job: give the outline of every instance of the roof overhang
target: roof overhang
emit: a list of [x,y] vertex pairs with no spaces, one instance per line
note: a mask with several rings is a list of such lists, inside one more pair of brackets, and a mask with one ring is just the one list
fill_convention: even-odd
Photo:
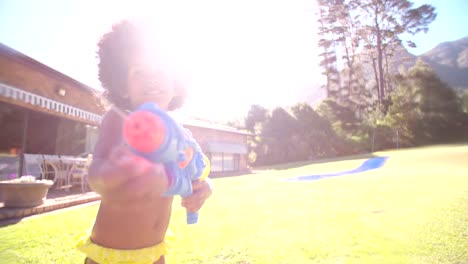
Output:
[[205,150],[206,152],[217,153],[241,154],[246,154],[247,152],[247,148],[245,144],[238,144],[219,142],[208,142]]
[[43,112],[60,116],[74,120],[94,125],[99,125],[103,116],[79,108],[56,101],[36,94],[19,89],[3,83],[0,83],[0,101]]

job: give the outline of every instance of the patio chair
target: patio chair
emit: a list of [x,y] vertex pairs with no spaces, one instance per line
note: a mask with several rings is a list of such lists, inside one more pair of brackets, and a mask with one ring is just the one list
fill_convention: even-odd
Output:
[[43,155],[43,174],[43,179],[55,181],[55,177],[56,171],[57,170],[55,166],[51,164],[50,159],[49,161],[47,157],[44,157],[45,156],[51,156],[49,155]]
[[60,156],[54,155],[43,155],[44,162],[44,166],[47,167],[47,174],[49,175],[53,173],[54,188],[59,189],[64,189],[68,191],[70,187],[68,175],[70,167],[70,165],[65,163],[61,160]]
[[70,170],[69,177],[71,186],[77,185],[80,184],[82,193],[86,192],[89,188],[88,183],[88,172],[92,159],[92,155],[88,155],[88,159],[76,159],[76,160]]

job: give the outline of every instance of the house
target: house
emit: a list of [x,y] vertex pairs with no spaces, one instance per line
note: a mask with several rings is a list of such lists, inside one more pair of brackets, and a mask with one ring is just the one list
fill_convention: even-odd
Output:
[[[17,169],[8,168],[7,160],[17,160],[17,164],[23,164],[21,153],[63,155],[77,156],[81,153],[91,152],[97,139],[99,125],[106,108],[100,92],[13,49],[0,43],[0,123],[2,128],[0,132],[0,180]],[[237,173],[248,170],[246,141],[249,134],[230,128],[198,120],[189,120],[184,123],[191,131],[211,160],[213,174]]]
[[251,134],[229,127],[203,120],[195,119],[188,119],[186,120],[180,120],[182,124],[191,131],[194,137],[197,141],[210,160],[211,164],[211,171],[213,175],[223,175],[236,174],[249,171],[248,162],[247,138],[251,136]]

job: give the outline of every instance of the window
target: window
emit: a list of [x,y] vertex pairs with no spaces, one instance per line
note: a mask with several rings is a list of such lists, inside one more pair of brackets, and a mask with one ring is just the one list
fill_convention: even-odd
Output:
[[234,166],[233,170],[235,171],[239,171],[240,169],[240,154],[233,154],[234,158]]
[[224,153],[210,153],[209,156],[211,164],[211,171],[214,172],[229,172],[238,171],[240,167],[240,154]]
[[224,154],[223,165],[223,171],[234,171],[234,155],[232,154]]
[[223,170],[223,154],[221,153],[212,153],[211,156],[211,161],[210,159],[211,165],[211,171],[214,172],[222,172]]

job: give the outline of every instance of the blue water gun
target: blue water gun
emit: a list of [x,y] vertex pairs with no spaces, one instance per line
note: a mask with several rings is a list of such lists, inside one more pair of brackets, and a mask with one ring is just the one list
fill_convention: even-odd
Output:
[[[208,159],[202,152],[200,147],[193,137],[190,131],[178,123],[164,111],[159,108],[155,103],[145,103],[127,117],[124,123],[123,130],[123,134],[126,141],[129,146],[134,153],[152,162],[156,162],[164,164],[169,181],[169,188],[163,195],[168,196],[178,195],[185,197],[192,194],[192,181],[205,179],[208,175],[210,171],[210,164]],[[187,212],[187,224],[193,224],[198,222],[198,212]]]

